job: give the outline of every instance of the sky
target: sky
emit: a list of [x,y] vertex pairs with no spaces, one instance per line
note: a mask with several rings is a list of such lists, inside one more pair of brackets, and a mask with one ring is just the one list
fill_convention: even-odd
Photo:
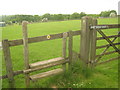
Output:
[[118,13],[118,4],[119,0],[2,0],[0,4],[0,15],[8,15],[23,14],[38,15],[42,15],[46,13],[55,14],[71,14],[75,12],[81,13],[79,12],[85,12],[87,14],[98,14],[102,11],[111,10],[116,10]]

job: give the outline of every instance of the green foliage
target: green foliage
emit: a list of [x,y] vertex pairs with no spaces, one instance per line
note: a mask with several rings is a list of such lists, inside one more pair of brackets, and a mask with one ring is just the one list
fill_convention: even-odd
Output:
[[76,12],[71,15],[71,19],[80,19],[80,14]]
[[45,14],[41,17],[44,18],[48,18],[49,21],[51,19],[51,15],[48,13]]
[[114,10],[109,11],[111,10],[107,11],[102,11],[100,14],[101,17],[109,17],[111,13],[113,13],[117,14],[118,13]]

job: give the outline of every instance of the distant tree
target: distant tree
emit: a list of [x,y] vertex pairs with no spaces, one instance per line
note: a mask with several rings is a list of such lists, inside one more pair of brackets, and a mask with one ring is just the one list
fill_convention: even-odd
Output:
[[101,17],[109,17],[110,13],[110,11],[102,11],[100,14]]
[[85,16],[90,16],[94,18],[97,18],[101,16],[98,14],[88,14]]
[[41,17],[44,18],[48,18],[49,21],[51,19],[51,15],[48,13],[45,14]]
[[53,16],[53,20],[64,20],[64,16],[61,14],[54,14]]
[[83,12],[80,13],[80,17],[81,19],[84,15],[85,16],[87,15]]
[[110,13],[115,13],[117,16],[117,14],[116,10],[111,10]]
[[38,22],[41,20],[41,17],[38,15],[34,15],[33,18],[35,18],[31,21]]
[[64,14],[63,16],[65,20],[69,20],[70,18],[70,14]]
[[71,15],[71,19],[80,19],[80,14],[76,12]]
[[113,13],[117,14],[118,13],[114,10],[109,11],[111,10],[107,11],[102,11],[100,14],[101,17],[109,17],[111,13]]

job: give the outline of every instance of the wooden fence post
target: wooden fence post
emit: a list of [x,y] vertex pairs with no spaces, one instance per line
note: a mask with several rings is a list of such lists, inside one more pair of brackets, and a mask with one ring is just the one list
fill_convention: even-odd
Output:
[[[93,67],[94,65],[94,64],[96,53],[96,47],[97,39],[96,41],[97,37],[97,31],[98,30],[94,29],[90,31],[90,62]],[[97,19],[93,19],[92,21],[92,25],[95,26],[97,25]]]
[[[66,49],[67,37],[68,36],[67,32],[64,32],[63,35],[63,46],[62,57],[65,58],[66,58]],[[63,64],[63,68],[65,72],[66,69],[66,64],[67,63]]]
[[[29,56],[28,43],[28,38],[27,25],[28,22],[27,21],[23,21],[22,24],[23,35],[23,39],[24,51],[24,57],[25,69],[29,69]],[[25,79],[26,87],[29,87],[30,83],[29,74],[27,74],[29,73],[25,74]]]
[[92,20],[92,18],[87,16],[86,16],[82,18],[81,23],[81,36],[80,49],[80,55],[81,59],[85,64],[85,66],[88,66],[89,58],[89,53],[90,49],[89,51],[90,47],[90,27]]
[[11,57],[9,44],[8,41],[8,39],[4,40],[3,39],[2,44],[3,50],[5,62],[7,75],[8,76],[9,84],[10,88],[14,88],[14,79],[13,70]]
[[70,66],[72,62],[72,57],[73,53],[72,55],[73,42],[73,32],[71,31],[69,31],[69,43],[68,47],[69,55],[69,62]]

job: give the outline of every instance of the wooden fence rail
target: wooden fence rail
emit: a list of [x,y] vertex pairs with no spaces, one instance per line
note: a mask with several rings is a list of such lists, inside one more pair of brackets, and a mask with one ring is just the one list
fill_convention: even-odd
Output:
[[[44,41],[58,39],[63,38],[63,33],[58,33],[60,34],[50,34],[49,37],[50,35],[50,39],[47,38],[48,35],[41,36],[36,37],[28,38],[28,43],[32,43]],[[10,46],[14,46],[23,45],[23,39],[19,39],[17,40],[10,40],[9,43]],[[77,31],[73,31],[73,36],[80,35],[81,33],[81,31],[79,30]],[[69,32],[66,33],[68,34],[67,37],[69,37]]]

